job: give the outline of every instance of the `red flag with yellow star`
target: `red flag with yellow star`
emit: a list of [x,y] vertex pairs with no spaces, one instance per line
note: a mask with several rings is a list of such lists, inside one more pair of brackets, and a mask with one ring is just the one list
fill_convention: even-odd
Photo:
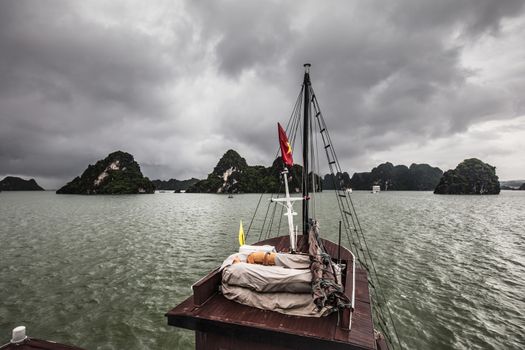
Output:
[[280,124],[279,122],[278,125],[278,132],[282,158],[283,161],[286,166],[293,166],[292,150],[291,146],[286,135],[285,131]]

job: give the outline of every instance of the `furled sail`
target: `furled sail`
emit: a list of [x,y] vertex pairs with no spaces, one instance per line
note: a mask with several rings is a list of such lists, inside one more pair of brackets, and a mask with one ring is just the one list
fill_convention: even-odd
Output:
[[340,267],[333,263],[331,257],[326,253],[319,236],[319,224],[314,220],[310,225],[309,240],[309,253],[312,260],[311,264],[312,280],[312,293],[314,301],[318,308],[322,309],[326,308],[335,312],[338,308],[351,307],[351,301],[344,293],[341,281]]

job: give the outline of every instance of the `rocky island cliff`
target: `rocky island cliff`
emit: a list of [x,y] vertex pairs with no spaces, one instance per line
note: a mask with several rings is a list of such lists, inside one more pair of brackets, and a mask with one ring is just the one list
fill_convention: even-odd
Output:
[[503,190],[525,190],[525,180],[509,180],[505,181],[500,181],[500,189]]
[[201,180],[194,178],[193,178],[185,180],[181,180],[173,179],[174,178],[167,180],[152,180],[152,182],[155,186],[156,190],[172,190],[178,192],[176,191],[186,190],[190,187]]
[[[264,192],[275,193],[283,191],[280,174],[283,168],[282,160],[278,157],[269,168],[260,165],[250,166],[235,150],[228,150],[222,157],[207,178],[196,183],[188,188],[186,192],[205,193],[260,193]],[[434,190],[443,173],[440,169],[426,164],[413,164],[409,167],[402,165],[395,166],[388,162],[373,168],[371,172],[355,173],[351,178],[347,172],[326,175],[322,178],[316,175],[316,191],[333,190],[337,185],[341,189],[350,188],[358,190],[370,190],[373,185],[380,185],[382,190],[418,190],[429,191]],[[301,185],[302,165],[295,164],[290,170],[289,177],[289,184],[290,192],[301,193]]]
[[[438,194],[446,193],[455,194],[498,194],[500,190],[498,178],[495,174],[495,168],[477,159],[473,158],[466,160],[458,165],[456,169],[445,172],[438,168],[425,164],[397,165],[387,162],[379,165],[368,172],[354,173],[351,178],[347,172],[325,175],[323,179],[316,177],[316,191],[351,188],[355,190],[370,190],[373,185],[379,185],[383,191],[388,190],[415,191],[433,191]],[[280,175],[283,165],[279,156],[270,167],[248,165],[245,159],[235,151],[230,149],[221,158],[213,170],[206,178],[197,182],[188,188],[186,192],[201,193],[277,193],[283,191]],[[289,178],[290,192],[301,193],[302,166],[296,164],[290,169]]]
[[97,161],[95,165],[89,165],[79,178],[77,177],[55,192],[58,194],[126,194],[149,193],[154,193],[155,189],[154,185],[148,178],[143,176],[139,165],[131,154],[119,150],[108,155],[105,159]]
[[4,179],[0,181],[0,191],[45,191],[41,186],[40,187],[34,179],[26,180],[18,177],[8,176],[4,178]]
[[[258,165],[252,166],[248,165],[245,159],[239,155],[236,151],[229,149],[221,158],[211,173],[205,179],[198,182],[189,188],[186,192],[201,193],[263,193],[261,192],[275,193],[284,191],[284,186],[281,186],[280,173],[283,168],[282,161],[279,156],[270,167],[266,167]],[[301,179],[302,167],[296,164],[291,167],[289,175],[290,182],[289,183],[290,192],[300,193],[301,189]],[[318,185],[316,190],[320,190],[320,185]]]
[[334,176],[328,173],[324,178],[323,185],[323,189],[333,189],[337,186],[342,189],[347,188],[351,188],[355,190],[370,190],[373,185],[379,185],[382,190],[425,191],[432,191],[438,183],[443,173],[441,169],[425,164],[412,164],[408,167],[404,165],[394,165],[390,162],[386,162],[375,167],[369,172],[354,173],[351,179],[347,172],[337,174]]
[[500,194],[500,184],[495,171],[496,168],[475,158],[471,158],[463,161],[454,169],[445,172],[439,182],[434,191],[435,194]]

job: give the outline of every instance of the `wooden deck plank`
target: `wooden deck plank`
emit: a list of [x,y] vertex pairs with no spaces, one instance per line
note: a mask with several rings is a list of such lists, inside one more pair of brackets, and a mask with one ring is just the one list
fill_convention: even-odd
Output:
[[368,281],[367,273],[365,269],[361,268],[356,268],[356,274],[355,278],[356,282],[356,290],[355,299],[363,302],[370,303],[370,297]]

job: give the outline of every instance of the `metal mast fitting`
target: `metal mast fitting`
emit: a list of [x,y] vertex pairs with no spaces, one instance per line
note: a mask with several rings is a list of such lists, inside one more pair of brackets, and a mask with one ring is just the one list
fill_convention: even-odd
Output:
[[286,208],[286,213],[283,215],[288,217],[288,228],[290,239],[290,248],[291,252],[295,252],[297,249],[297,232],[294,228],[293,217],[298,214],[293,210],[293,202],[305,199],[301,197],[290,197],[289,191],[288,180],[288,170],[285,168],[282,173],[285,186],[285,198],[272,198],[271,201],[280,204]]

